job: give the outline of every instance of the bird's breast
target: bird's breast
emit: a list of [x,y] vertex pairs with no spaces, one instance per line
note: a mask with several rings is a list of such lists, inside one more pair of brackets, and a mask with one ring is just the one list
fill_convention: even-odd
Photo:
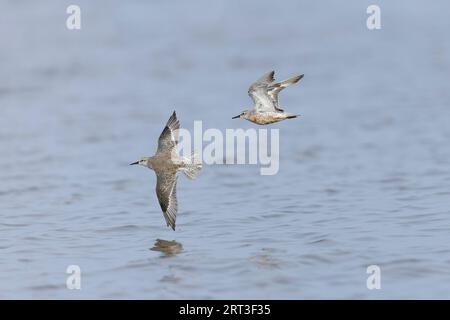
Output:
[[255,113],[249,116],[249,120],[257,124],[263,125],[277,122],[283,120],[284,118],[281,113],[270,112],[264,113],[260,112],[262,113]]
[[151,167],[153,170],[170,171],[175,171],[178,169],[179,165],[177,159],[169,155],[165,154],[164,155],[156,156],[152,159],[151,163]]

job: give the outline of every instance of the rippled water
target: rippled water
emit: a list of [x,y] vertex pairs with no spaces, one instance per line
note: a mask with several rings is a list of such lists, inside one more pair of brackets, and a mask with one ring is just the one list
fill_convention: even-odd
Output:
[[[219,1],[212,7],[210,1],[136,1],[101,3],[77,1],[82,10],[82,31],[68,31],[65,27],[65,1],[5,2],[0,13],[0,112],[0,298],[365,298],[450,298],[450,103],[449,76],[450,72],[449,3],[442,1],[377,1],[382,11],[382,30],[368,31],[365,25],[367,1],[349,1],[339,7],[334,1],[284,1],[280,6],[268,1]],[[256,77],[274,68],[281,79],[302,72],[306,78],[280,95],[286,110],[302,114],[300,119],[285,121],[270,127],[280,129],[280,172],[274,176],[260,176],[258,166],[206,166],[197,181],[178,178],[179,213],[176,233],[166,227],[154,191],[155,177],[152,171],[127,165],[155,150],[157,137],[174,108],[184,128],[192,130],[194,120],[203,120],[203,128],[254,128],[250,122],[230,119],[251,104],[245,90]],[[66,290],[66,267],[75,264],[82,269],[82,290]],[[375,264],[381,267],[381,290],[366,289],[366,267]]]

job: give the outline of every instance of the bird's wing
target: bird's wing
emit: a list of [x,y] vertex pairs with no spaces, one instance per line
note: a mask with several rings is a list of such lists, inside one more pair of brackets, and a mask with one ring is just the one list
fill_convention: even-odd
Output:
[[177,201],[176,190],[176,184],[177,180],[176,173],[166,173],[158,171],[155,171],[157,176],[156,193],[168,227],[169,225],[174,231],[175,229],[176,215],[178,207]]
[[291,85],[297,82],[301,79],[302,79],[304,75],[302,74],[280,82],[271,84],[268,86],[267,91],[268,94],[274,103],[275,105],[275,109],[278,111],[284,111],[280,108],[279,103],[278,96],[279,92],[290,85]]
[[249,96],[251,97],[255,105],[256,111],[275,111],[275,104],[271,98],[268,94],[268,87],[270,83],[274,81],[274,71],[271,71],[260,78],[251,85],[248,91]]
[[164,152],[172,152],[175,147],[177,146],[178,142],[180,125],[178,120],[174,111],[168,121],[159,138],[158,143],[157,153]]

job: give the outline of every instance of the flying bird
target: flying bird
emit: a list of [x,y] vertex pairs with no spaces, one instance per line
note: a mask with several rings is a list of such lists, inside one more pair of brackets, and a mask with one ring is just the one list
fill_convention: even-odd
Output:
[[202,163],[196,157],[194,153],[189,157],[182,157],[177,153],[176,148],[178,142],[180,125],[174,110],[159,138],[157,150],[155,155],[151,157],[143,157],[139,160],[129,165],[141,165],[152,169],[156,174],[157,179],[156,186],[156,194],[168,227],[169,226],[175,231],[176,223],[176,216],[178,207],[176,191],[177,177],[177,171],[181,171],[190,179],[195,179],[202,168]]
[[271,71],[260,78],[251,85],[248,91],[248,93],[254,103],[254,107],[252,109],[244,111],[231,119],[242,118],[257,124],[264,125],[281,121],[287,119],[296,118],[298,115],[284,111],[280,106],[278,96],[280,91],[302,79],[304,75],[299,75],[277,83],[273,83],[274,79],[274,71]]

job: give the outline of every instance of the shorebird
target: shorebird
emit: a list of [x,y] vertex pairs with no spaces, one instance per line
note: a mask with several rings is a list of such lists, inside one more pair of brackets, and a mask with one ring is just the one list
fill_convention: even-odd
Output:
[[278,96],[279,92],[288,86],[298,82],[304,75],[299,75],[277,83],[272,83],[274,80],[274,71],[271,71],[260,78],[251,85],[248,91],[249,96],[251,97],[254,103],[254,107],[252,109],[243,111],[238,115],[232,118],[233,119],[240,118],[245,119],[254,123],[262,125],[278,122],[287,119],[296,118],[298,115],[286,112],[280,107]]
[[182,157],[177,154],[176,147],[178,143],[180,125],[174,110],[158,140],[158,147],[155,155],[151,157],[143,157],[139,160],[129,165],[134,165],[138,164],[149,168],[155,171],[157,179],[156,188],[156,194],[167,224],[174,230],[176,225],[176,217],[178,206],[176,193],[177,171],[181,171],[190,179],[195,179],[202,167],[201,162],[197,160],[195,154],[190,157]]

